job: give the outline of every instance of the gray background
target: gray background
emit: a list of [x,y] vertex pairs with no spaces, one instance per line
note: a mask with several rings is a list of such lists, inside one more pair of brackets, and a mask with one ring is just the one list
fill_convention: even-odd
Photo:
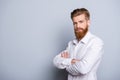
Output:
[[60,52],[66,48],[68,41],[74,39],[74,35],[72,22],[70,18],[70,13],[73,9],[83,7],[87,8],[90,11],[91,15],[91,24],[90,28],[91,32],[95,34],[100,37],[104,41],[105,45],[104,47],[105,51],[101,64],[98,71],[98,80],[120,80],[120,65],[119,61],[120,61],[119,55],[120,50],[120,46],[119,44],[120,38],[119,34],[120,34],[119,28],[120,30],[120,7],[119,5],[120,1],[118,0],[0,0],[0,80],[67,80],[67,76],[65,71],[63,70],[59,70],[55,68],[52,61],[55,55],[56,55]]

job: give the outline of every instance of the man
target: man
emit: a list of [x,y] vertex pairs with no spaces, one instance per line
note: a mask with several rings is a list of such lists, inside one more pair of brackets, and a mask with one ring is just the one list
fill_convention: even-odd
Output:
[[101,39],[94,35],[90,33],[88,27],[89,29],[90,23],[90,15],[88,10],[84,8],[79,8],[81,9],[76,9],[72,12],[71,13],[71,18],[73,22],[74,28],[74,30],[76,38],[68,43],[68,47],[66,49],[56,56],[55,57],[53,61],[55,66],[59,68],[60,69],[66,69],[68,73],[68,80],[97,80],[96,72],[98,67],[101,60],[101,59],[103,52],[103,43]]

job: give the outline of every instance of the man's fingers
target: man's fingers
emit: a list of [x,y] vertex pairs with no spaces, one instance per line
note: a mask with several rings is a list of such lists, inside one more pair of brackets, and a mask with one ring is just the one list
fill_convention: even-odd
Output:
[[61,57],[65,57],[65,53],[63,53],[65,52],[61,53]]
[[65,58],[67,58],[67,52],[65,52]]
[[61,52],[61,57],[68,58],[69,56],[68,52],[63,52],[62,54]]
[[61,53],[61,57],[64,57],[64,55],[65,54]]
[[66,56],[68,59],[69,55],[68,52],[66,52]]
[[65,58],[68,58],[69,56],[68,52],[65,52]]

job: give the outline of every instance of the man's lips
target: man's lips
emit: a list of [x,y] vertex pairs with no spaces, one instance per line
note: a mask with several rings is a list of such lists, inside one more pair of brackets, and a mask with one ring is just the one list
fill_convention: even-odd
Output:
[[76,32],[84,31],[84,29],[80,28],[75,30],[77,31]]

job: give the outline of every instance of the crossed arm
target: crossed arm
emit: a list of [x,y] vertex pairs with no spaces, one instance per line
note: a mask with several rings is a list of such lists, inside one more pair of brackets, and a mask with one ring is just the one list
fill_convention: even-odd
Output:
[[[70,58],[70,56],[68,52],[62,52],[61,55],[62,58]],[[74,63],[81,61],[77,59],[72,59],[71,62],[71,64],[76,64]]]
[[65,50],[65,51],[62,52],[54,58],[54,62],[53,60],[55,66],[60,69],[64,69],[71,65],[72,65],[80,61],[81,60],[71,58],[69,53]]
[[66,69],[70,74],[74,75],[85,74],[89,72],[95,65],[98,65],[101,59],[101,57],[103,53],[103,44],[99,44],[95,43],[86,53],[86,55],[81,60],[75,59],[70,57],[69,53],[65,51],[62,52],[54,58],[54,63],[56,66],[57,67],[61,69]]

